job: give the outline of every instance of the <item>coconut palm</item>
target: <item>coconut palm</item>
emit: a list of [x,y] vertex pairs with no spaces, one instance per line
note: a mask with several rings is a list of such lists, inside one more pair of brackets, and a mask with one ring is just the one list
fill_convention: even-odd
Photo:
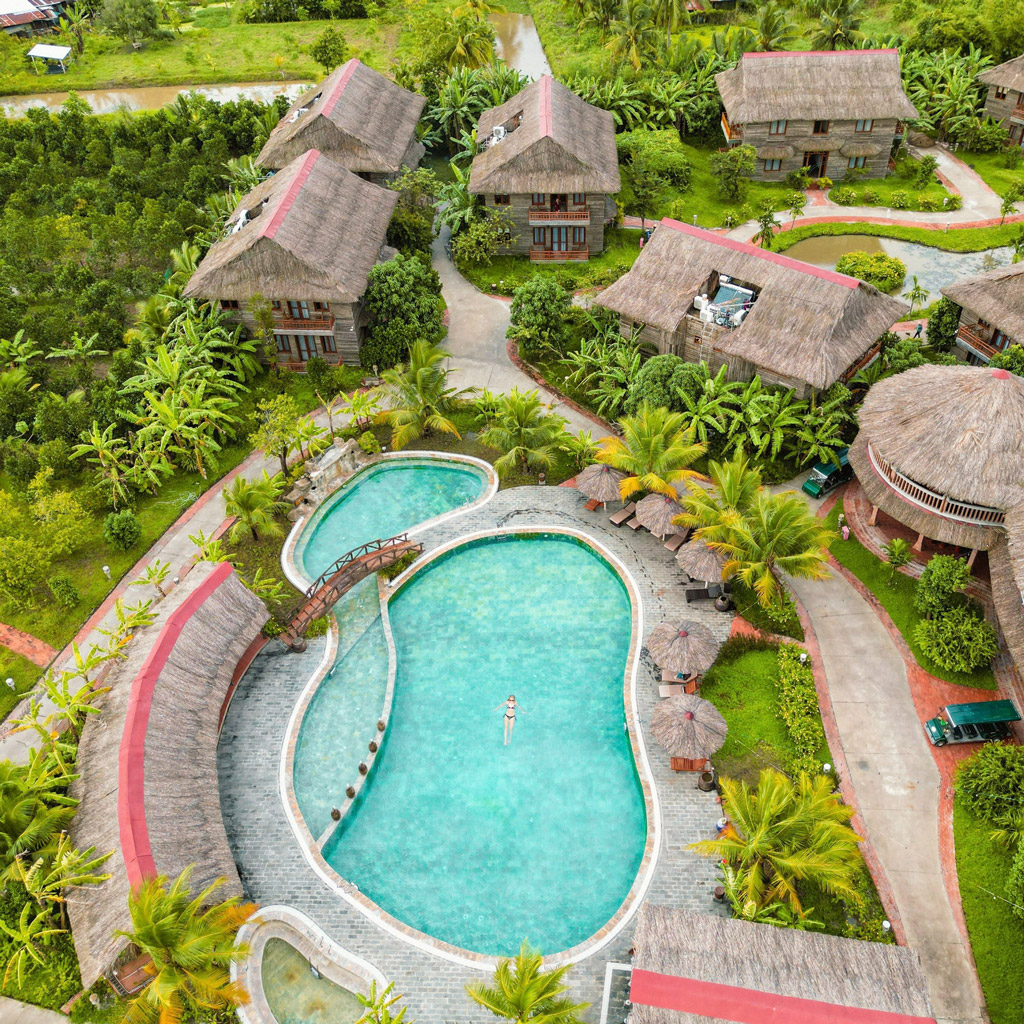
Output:
[[665,46],[667,53],[672,49],[672,32],[683,25],[691,22],[686,0],[651,0],[651,7],[654,23],[665,31],[666,35]]
[[750,465],[744,452],[737,452],[732,460],[725,462],[710,462],[708,471],[713,487],[709,490],[696,481],[687,482],[688,495],[684,497],[682,503],[685,511],[675,518],[674,523],[700,530],[716,530],[727,516],[746,513],[753,505],[762,483],[760,473]]
[[645,61],[652,59],[657,51],[657,31],[652,19],[652,12],[647,0],[622,0],[616,18],[609,23],[607,47],[619,61],[628,61],[636,72],[640,70]]
[[483,67],[492,61],[494,54],[494,33],[488,22],[477,18],[474,14],[456,14],[452,11],[440,25],[439,31],[435,42],[449,70],[459,67],[472,68]]
[[794,29],[784,10],[776,0],[770,0],[758,10],[753,30],[755,37],[755,49],[759,51],[783,50],[794,38]]
[[578,31],[588,28],[597,28],[600,33],[600,41],[604,44],[610,26],[620,6],[619,0],[588,0],[585,4],[585,11],[578,24]]
[[265,469],[260,479],[250,480],[241,475],[236,476],[230,487],[224,489],[225,509],[227,515],[237,517],[238,521],[232,526],[230,534],[232,541],[237,541],[248,529],[253,541],[258,541],[261,533],[270,536],[281,536],[283,529],[275,515],[288,507],[279,498],[284,483],[280,474],[270,477]]
[[722,570],[725,578],[736,578],[755,592],[762,607],[782,604],[784,592],[776,574],[781,571],[796,577],[822,579],[828,576],[827,553],[834,534],[823,526],[802,500],[791,492],[772,494],[762,488],[746,511],[733,510],[724,515],[718,524],[700,529],[695,535],[727,558]]
[[575,469],[580,471],[596,459],[600,444],[594,439],[590,430],[580,430],[575,436],[566,432],[559,440],[559,449],[568,454]]
[[675,498],[678,492],[675,485],[697,475],[687,467],[704,452],[704,445],[694,440],[694,427],[687,427],[685,415],[643,404],[634,416],[628,416],[618,421],[623,435],[603,438],[596,460],[628,474],[620,483],[620,491],[623,501],[642,491],[662,493]]
[[167,282],[178,294],[195,272],[202,257],[200,247],[187,241],[170,251],[171,272]]
[[722,778],[723,808],[731,824],[718,838],[694,843],[692,848],[707,856],[713,856],[739,872],[737,884],[744,916],[749,918],[751,909],[765,907],[776,901],[785,902],[800,916],[805,912],[799,892],[799,883],[805,881],[841,898],[856,899],[856,878],[863,862],[857,844],[861,838],[847,825],[854,812],[832,794],[833,781],[828,775],[809,776],[802,772],[794,781],[770,767],[761,771],[756,789],[743,782]]
[[819,26],[811,37],[811,48],[817,50],[827,50],[832,51],[856,48],[862,36],[859,27],[864,14],[862,0],[841,0],[822,11]]
[[563,995],[569,987],[562,982],[569,969],[567,965],[543,972],[541,954],[524,939],[519,954],[513,959],[501,959],[495,969],[491,985],[479,980],[466,984],[466,992],[474,1002],[488,1010],[497,1017],[522,1024],[533,1020],[539,1024],[580,1024],[582,1011],[590,1004],[575,1004]]
[[524,393],[514,387],[510,394],[501,396],[497,409],[497,414],[480,438],[481,443],[506,453],[493,463],[501,475],[514,468],[550,469],[556,460],[566,421],[543,404],[536,390]]
[[257,908],[252,904],[242,904],[235,898],[211,905],[211,898],[224,880],[218,880],[193,897],[189,890],[191,865],[171,883],[163,876],[146,880],[129,896],[128,905],[132,923],[131,931],[118,932],[153,960],[148,969],[154,978],[130,1003],[124,1018],[125,1024],[167,1024],[208,1011],[229,1010],[248,1000],[244,990],[230,979],[229,965],[248,956],[248,947],[234,942],[237,930]]
[[919,306],[923,307],[930,293],[919,282],[917,275],[912,275],[913,286],[902,296],[910,301],[912,311]]
[[410,345],[409,362],[383,372],[383,398],[389,407],[383,416],[392,428],[392,447],[400,449],[417,438],[435,431],[461,436],[451,417],[461,400],[475,392],[475,388],[456,389],[447,385],[449,370],[440,365],[450,354],[426,341],[420,340]]

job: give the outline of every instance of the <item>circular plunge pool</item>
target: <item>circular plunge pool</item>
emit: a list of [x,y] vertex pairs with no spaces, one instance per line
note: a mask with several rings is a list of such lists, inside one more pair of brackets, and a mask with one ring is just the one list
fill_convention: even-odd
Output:
[[[525,937],[547,955],[566,950],[594,935],[613,917],[631,889],[643,857],[647,832],[645,804],[625,723],[624,682],[632,628],[631,601],[621,577],[593,547],[564,533],[528,533],[481,538],[448,550],[414,573],[387,606],[397,654],[394,706],[385,739],[368,784],[322,851],[329,864],[386,912],[412,928],[463,949],[489,955],[513,955]],[[297,745],[294,774],[321,763],[332,730],[320,721],[311,732],[322,739]],[[511,692],[522,705],[510,745],[503,745],[503,706]],[[321,779],[327,789],[344,780]],[[318,714],[315,701],[306,716]]]

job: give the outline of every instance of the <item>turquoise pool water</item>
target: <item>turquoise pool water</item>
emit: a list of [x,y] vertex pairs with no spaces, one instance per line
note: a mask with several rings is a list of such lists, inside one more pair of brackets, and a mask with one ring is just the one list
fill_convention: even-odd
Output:
[[[529,534],[471,542],[447,553],[416,574],[388,606],[398,657],[393,715],[369,784],[323,852],[329,863],[386,911],[416,929],[463,948],[487,954],[514,954],[525,936],[547,954],[566,949],[593,935],[614,915],[635,879],[646,841],[645,807],[624,723],[623,682],[631,630],[630,598],[617,574],[592,548],[564,535]],[[510,745],[503,746],[503,704],[512,692],[523,706]],[[318,757],[316,742],[305,746],[302,759]]]
[[425,458],[384,460],[363,471],[332,495],[314,515],[301,540],[297,560],[308,578],[314,579],[343,554],[366,542],[399,534],[431,518],[469,503],[480,497],[487,485],[487,476],[480,468],[464,463]]
[[278,1024],[352,1024],[362,1016],[364,1011],[355,994],[323,977],[317,978],[311,973],[308,960],[289,943],[279,938],[269,938],[265,944],[261,966],[262,985],[270,1010]]

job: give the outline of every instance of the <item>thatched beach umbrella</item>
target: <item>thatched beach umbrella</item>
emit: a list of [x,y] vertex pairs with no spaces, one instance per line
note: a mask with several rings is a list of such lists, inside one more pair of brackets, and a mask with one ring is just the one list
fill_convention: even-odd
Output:
[[656,663],[668,671],[687,675],[703,673],[709,669],[717,657],[720,645],[708,628],[694,621],[671,622],[665,621],[656,626],[647,639],[646,645]]
[[576,479],[577,490],[586,497],[606,504],[608,501],[621,500],[619,482],[625,478],[626,474],[607,465],[596,463],[587,467],[579,473]]
[[661,701],[653,710],[651,720],[651,731],[654,738],[671,756],[691,760],[699,760],[709,758],[723,746],[727,733],[727,725],[722,715],[712,703],[693,694],[680,694]]
[[676,561],[680,568],[689,575],[691,579],[702,580],[708,583],[723,583],[723,574],[722,569],[726,559],[721,553],[711,548],[702,540],[692,540],[682,546],[676,554]]
[[675,524],[671,521],[683,511],[679,503],[666,494],[655,493],[648,495],[638,503],[635,514],[640,523],[654,535],[662,538],[670,534],[683,533],[684,527]]

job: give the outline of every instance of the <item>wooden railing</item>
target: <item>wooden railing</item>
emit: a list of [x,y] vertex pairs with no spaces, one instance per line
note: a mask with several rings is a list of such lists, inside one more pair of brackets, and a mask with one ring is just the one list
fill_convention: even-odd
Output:
[[867,449],[869,460],[874,468],[884,480],[906,500],[946,518],[961,522],[986,526],[1001,526],[1004,521],[1004,511],[994,508],[972,504],[937,493],[905,476],[874,450],[869,442]]
[[730,141],[742,139],[743,135],[742,128],[730,125],[724,112],[721,116],[721,126],[726,139]]
[[305,329],[320,330],[332,330],[335,318],[333,313],[315,313],[305,318],[287,315],[275,316],[274,321],[275,329],[297,330],[301,332]]
[[529,223],[533,224],[553,222],[562,222],[589,223],[590,217],[589,206],[567,211],[556,211],[530,207],[529,213]]
[[998,353],[999,350],[986,339],[975,329],[965,326],[960,326],[958,334],[966,343],[976,350],[982,355],[989,359]]
[[1019,119],[1024,120],[1024,103],[1019,103],[1021,104],[1016,105],[1011,113],[1011,117]]
[[531,247],[529,257],[531,262],[585,261],[589,259],[589,251],[587,247],[562,250],[556,250],[539,247]]

